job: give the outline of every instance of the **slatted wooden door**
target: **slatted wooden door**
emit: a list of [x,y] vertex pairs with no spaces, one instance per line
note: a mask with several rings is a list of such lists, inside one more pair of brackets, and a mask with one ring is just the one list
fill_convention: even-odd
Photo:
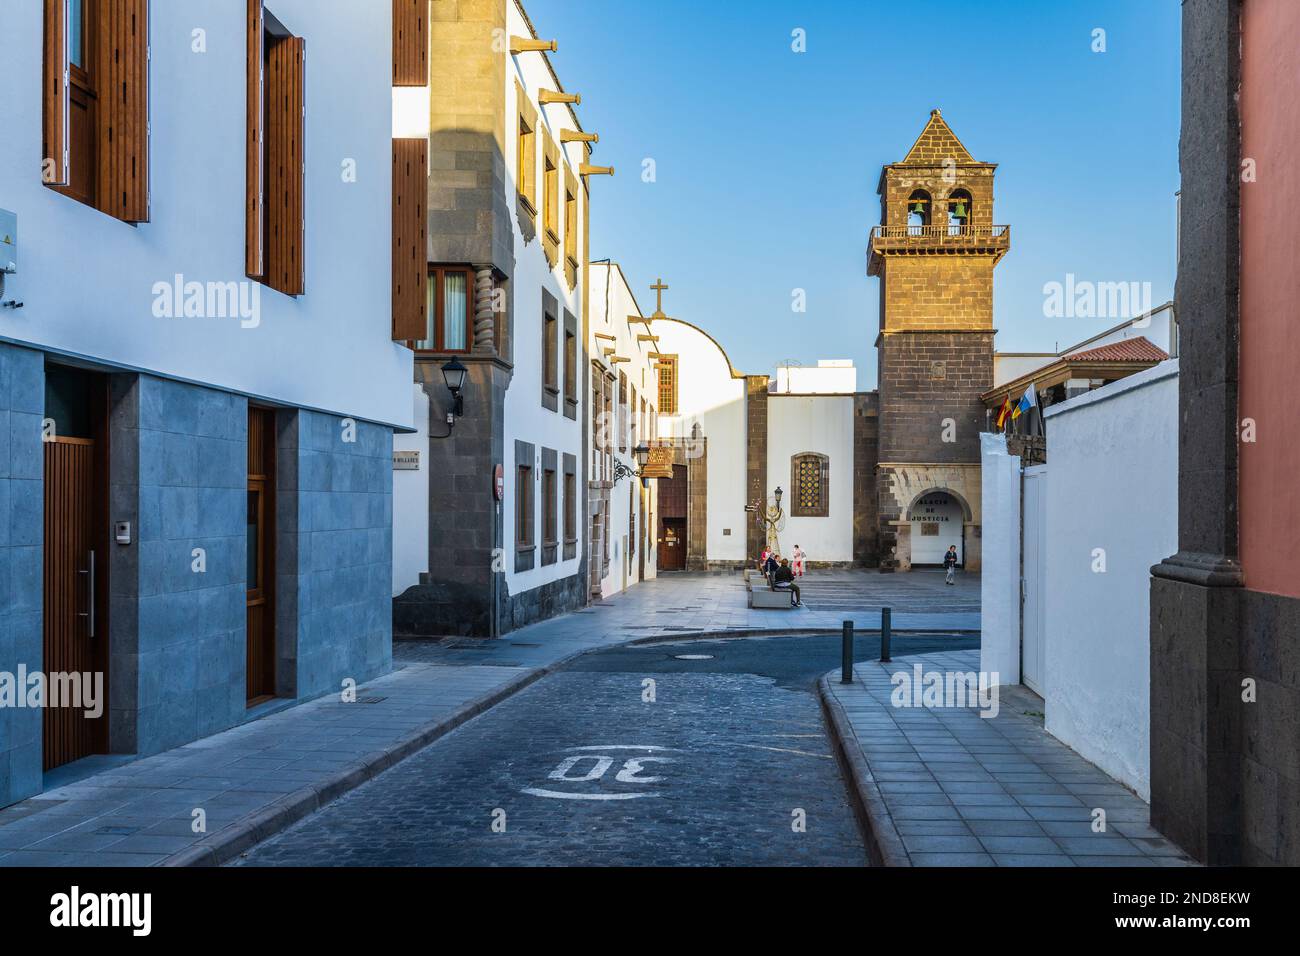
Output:
[[[52,675],[103,673],[107,628],[97,606],[96,555],[96,442],[79,438],[55,438],[44,443],[44,664],[48,691]],[[46,770],[105,750],[106,705],[99,719],[88,718],[83,707],[45,706],[43,729],[43,756]]]
[[274,413],[268,409],[250,408],[248,423],[246,658],[247,698],[250,707],[275,696],[275,583],[274,560],[275,518],[275,464]]

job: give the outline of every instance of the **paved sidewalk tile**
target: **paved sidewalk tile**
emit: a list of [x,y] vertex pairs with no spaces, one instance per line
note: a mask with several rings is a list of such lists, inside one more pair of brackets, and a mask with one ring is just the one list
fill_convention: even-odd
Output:
[[[979,651],[957,651],[896,658],[892,663],[858,664],[852,685],[840,684],[837,670],[828,679],[829,690],[844,709],[854,738],[845,744],[858,747],[869,768],[908,858],[916,866],[1187,866],[1196,864],[1151,826],[1147,803],[1045,731],[1040,720],[1002,698],[997,717],[984,718],[975,706],[894,706],[892,675],[899,672],[912,676],[918,663],[925,672],[962,673],[979,672]],[[1094,810],[1106,811],[1106,831],[1094,832]]]

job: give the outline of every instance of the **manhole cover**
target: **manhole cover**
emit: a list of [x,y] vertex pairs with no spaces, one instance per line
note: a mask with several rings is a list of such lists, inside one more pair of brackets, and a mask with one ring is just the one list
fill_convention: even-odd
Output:
[[678,655],[674,655],[674,659],[690,661],[709,660],[714,659],[714,655],[704,654],[682,654]]

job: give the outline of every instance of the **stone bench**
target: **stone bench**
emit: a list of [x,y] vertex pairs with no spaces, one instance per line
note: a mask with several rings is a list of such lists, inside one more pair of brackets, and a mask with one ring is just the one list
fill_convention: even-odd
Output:
[[778,590],[760,586],[751,588],[749,606],[753,608],[766,609],[789,609],[793,607],[793,592],[787,589]]

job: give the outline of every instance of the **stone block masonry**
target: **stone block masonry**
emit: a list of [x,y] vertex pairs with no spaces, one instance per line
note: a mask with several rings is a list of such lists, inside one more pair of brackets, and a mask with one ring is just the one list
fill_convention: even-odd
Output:
[[[980,397],[993,380],[993,332],[904,332],[882,335],[880,343],[880,462],[979,462],[979,432],[985,428],[985,409]],[[944,419],[953,419],[952,441],[945,441]]]

